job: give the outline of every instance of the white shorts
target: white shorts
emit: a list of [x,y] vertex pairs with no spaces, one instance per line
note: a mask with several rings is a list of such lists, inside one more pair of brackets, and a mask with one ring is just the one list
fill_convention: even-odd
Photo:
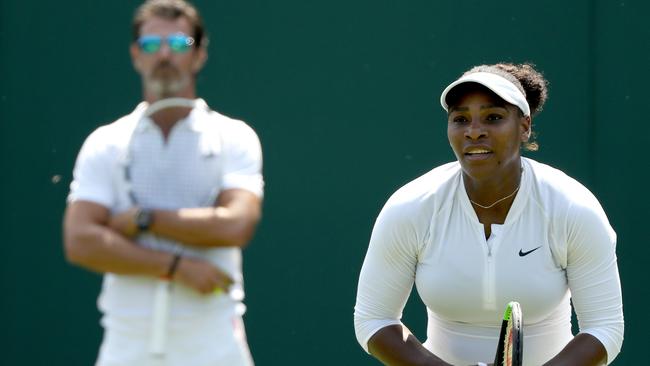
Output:
[[96,366],[250,366],[254,365],[246,340],[242,317],[233,313],[199,318],[170,320],[165,358],[155,358],[149,354],[149,322],[135,319],[103,319],[105,331]]

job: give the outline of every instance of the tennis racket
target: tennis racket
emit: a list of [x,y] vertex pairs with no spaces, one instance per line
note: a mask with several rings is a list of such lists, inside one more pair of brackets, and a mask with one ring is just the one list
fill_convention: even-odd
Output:
[[[169,315],[171,283],[168,279],[160,278],[157,283],[154,291],[150,333],[151,334],[149,348],[150,354],[157,358],[163,358],[165,355],[167,339],[167,327]],[[143,117],[149,117],[162,109],[174,107],[185,107],[192,108],[196,105],[195,100],[183,98],[168,98],[152,103],[143,113]],[[127,193],[132,205],[136,206],[140,204],[133,189],[131,178],[131,141],[128,141],[126,163],[124,166],[124,182]]]
[[494,364],[496,366],[521,366],[523,357],[523,321],[521,308],[518,302],[513,301],[508,304],[504,313]]

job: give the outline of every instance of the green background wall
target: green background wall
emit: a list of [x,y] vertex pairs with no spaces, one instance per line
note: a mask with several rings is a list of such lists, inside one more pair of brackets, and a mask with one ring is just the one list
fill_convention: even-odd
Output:
[[[210,59],[199,80],[199,93],[218,111],[248,121],[259,133],[265,152],[266,195],[263,221],[245,256],[248,313],[245,318],[251,348],[258,365],[377,365],[355,342],[352,319],[357,279],[374,219],[389,194],[409,180],[452,158],[445,136],[445,116],[436,99],[444,86],[473,64],[503,61],[536,63],[551,82],[550,101],[535,122],[542,150],[529,156],[555,166],[578,178],[598,196],[618,234],[619,263],[624,293],[626,340],[616,365],[647,364],[647,358],[648,244],[642,225],[647,225],[649,164],[645,146],[650,135],[647,86],[650,61],[649,1],[486,1],[475,0],[413,1],[196,0],[211,33]],[[61,220],[75,156],[85,136],[98,126],[129,112],[140,99],[140,84],[127,56],[131,16],[137,1],[34,1],[0,0],[0,153],[2,157],[0,303],[0,365],[92,365],[101,336],[95,304],[101,276],[67,265],[62,255]],[[425,308],[414,295],[405,312],[405,321],[422,340],[425,334]]]

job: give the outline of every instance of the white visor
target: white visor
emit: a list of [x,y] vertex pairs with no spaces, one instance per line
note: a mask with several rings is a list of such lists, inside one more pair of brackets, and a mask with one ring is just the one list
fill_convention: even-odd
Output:
[[487,72],[475,72],[461,77],[445,88],[441,95],[440,100],[442,107],[448,112],[448,106],[446,100],[448,93],[455,87],[463,83],[473,82],[482,85],[490,90],[507,102],[518,107],[523,112],[524,116],[530,116],[530,108],[523,93],[510,81],[499,75]]

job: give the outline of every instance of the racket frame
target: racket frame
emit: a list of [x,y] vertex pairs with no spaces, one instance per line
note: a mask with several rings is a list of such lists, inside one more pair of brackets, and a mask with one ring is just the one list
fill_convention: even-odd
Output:
[[[521,366],[523,359],[523,318],[520,304],[515,301],[510,301],[506,307],[503,318],[494,363],[495,366]],[[507,353],[511,349],[511,354]]]
[[[152,307],[149,352],[154,358],[164,358],[166,353],[170,300],[172,283],[169,279],[163,278],[159,278],[155,287]],[[196,100],[184,98],[167,98],[155,102],[149,105],[143,113],[142,117],[149,117],[155,113],[163,109],[175,107],[179,107],[194,108],[197,104]],[[131,180],[130,162],[131,156],[130,152],[132,136],[130,136],[127,146],[127,153],[126,164],[124,170],[124,182],[128,197],[132,205],[137,206],[138,202],[134,193]]]

